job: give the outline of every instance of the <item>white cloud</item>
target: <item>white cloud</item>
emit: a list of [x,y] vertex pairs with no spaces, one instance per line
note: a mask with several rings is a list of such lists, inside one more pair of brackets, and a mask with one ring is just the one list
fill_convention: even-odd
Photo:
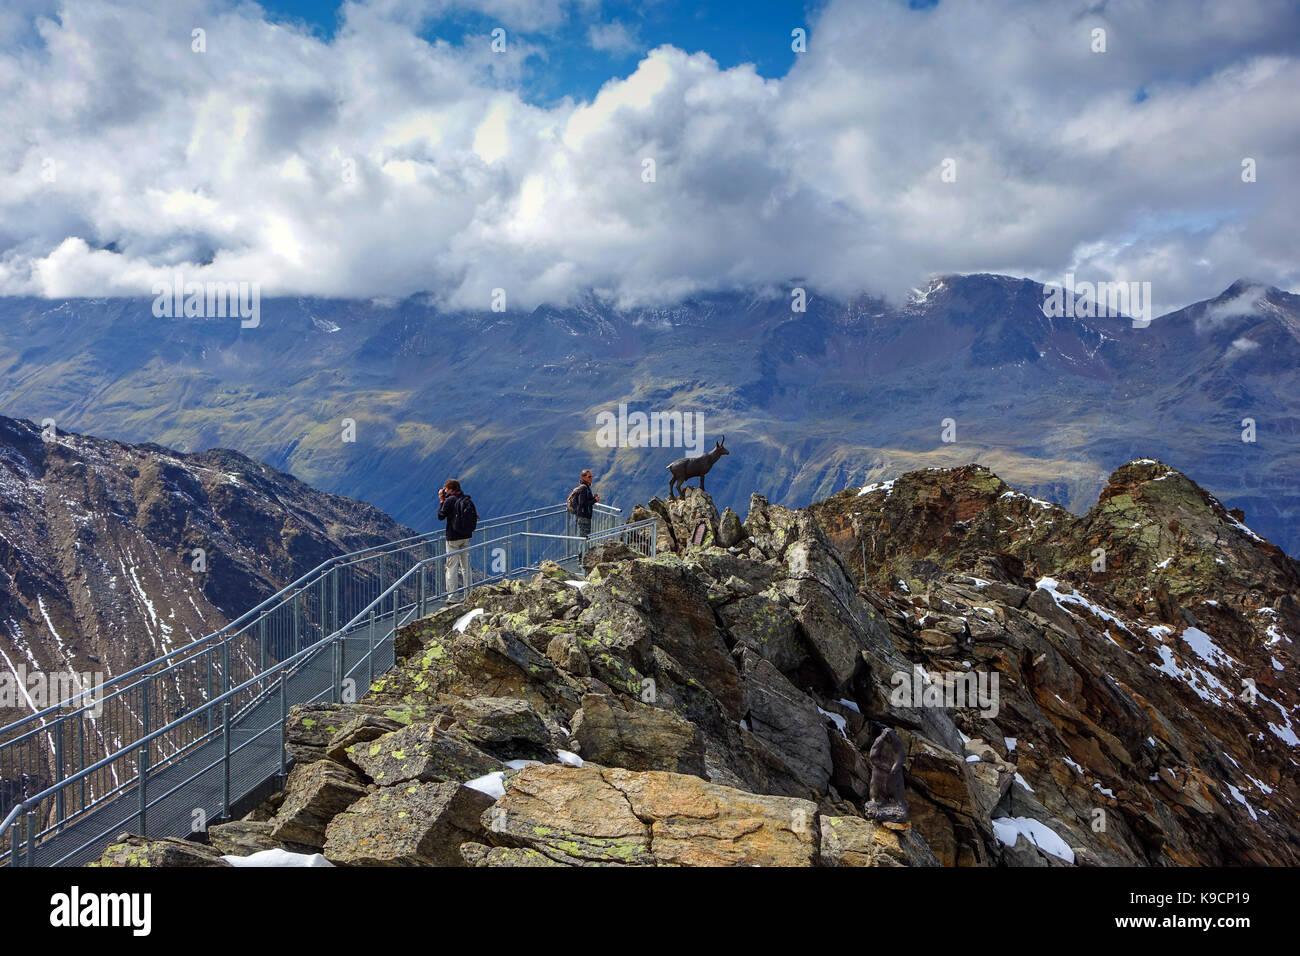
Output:
[[592,24],[589,28],[588,35],[590,44],[594,49],[614,53],[625,53],[634,51],[641,46],[635,32],[619,21],[613,22]]
[[[1293,289],[1300,283],[1300,254],[1290,212],[1297,206],[1300,63],[1293,48],[1300,11],[1272,0],[1237,3],[1229,17],[1212,0],[1188,0],[1176,21],[1145,0],[1116,0],[1089,14],[1072,3],[996,0],[910,12],[903,3],[832,1],[810,25],[808,50],[782,80],[763,79],[749,65],[723,70],[707,55],[664,46],[648,52],[629,76],[612,78],[592,101],[537,107],[520,96],[520,83],[546,42],[517,32],[558,29],[574,6],[557,0],[477,0],[473,5],[513,30],[507,54],[493,54],[485,36],[459,46],[420,39],[418,26],[452,7],[450,0],[380,0],[345,5],[338,34],[329,42],[260,20],[257,7],[196,0],[132,5],[82,0],[36,21],[30,11],[57,7],[30,1],[0,18],[0,126],[13,132],[0,141],[0,293],[54,296],[143,293],[181,267],[191,279],[256,279],[267,293],[394,297],[429,289],[445,304],[485,308],[493,288],[506,288],[512,307],[566,301],[590,287],[628,303],[668,300],[705,289],[801,281],[837,295],[866,289],[901,298],[936,272],[999,271],[1059,282],[1068,270],[1080,281],[1151,281],[1158,311],[1217,293],[1241,274]],[[1109,53],[1090,53],[1090,29],[1106,27]],[[190,52],[190,30],[206,28],[208,53]],[[1239,162],[1256,158],[1259,182],[1242,183]],[[956,160],[957,182],[942,182],[941,162]],[[642,182],[644,159],[655,160],[656,182]],[[609,27],[592,44],[617,42]]]

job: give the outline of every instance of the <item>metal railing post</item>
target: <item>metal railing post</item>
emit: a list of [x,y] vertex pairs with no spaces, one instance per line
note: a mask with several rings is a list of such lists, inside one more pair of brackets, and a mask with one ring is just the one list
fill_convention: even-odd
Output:
[[147,795],[146,788],[148,768],[147,744],[140,748],[137,758],[137,778],[139,831],[141,836],[146,835],[145,831],[147,819]]
[[532,568],[531,551],[531,537],[527,536],[531,533],[531,519],[526,519],[525,524],[525,561],[524,568]]
[[418,617],[423,617],[425,613],[426,597],[427,565],[421,562],[419,576],[418,599]]
[[337,703],[340,701],[340,690],[341,678],[339,662],[340,637],[335,637],[331,644],[330,650],[332,675],[331,698],[332,702]]
[[280,772],[282,776],[287,772],[287,715],[288,711],[286,679],[286,674],[282,671],[279,679],[280,687],[280,727],[281,731]]
[[[213,692],[212,653],[213,649],[210,647],[205,650],[204,654],[206,661],[206,701],[211,701],[214,695]],[[207,708],[207,731],[211,733],[213,722],[213,714],[211,708]]]
[[267,639],[266,618],[262,617],[259,622],[260,665],[260,670],[265,671],[266,667],[267,651]]
[[[78,722],[77,728],[78,740],[78,773],[85,768],[85,742],[84,738],[85,720]],[[84,810],[86,806],[86,777],[81,777],[79,786],[80,796],[80,809]]]
[[28,811],[26,815],[27,823],[27,842],[26,861],[25,866],[30,867],[35,867],[36,845],[36,815],[34,811]]
[[223,764],[224,770],[223,793],[223,819],[230,819],[231,776],[230,758],[231,752],[230,723],[230,703],[228,699],[223,704]]
[[[367,657],[367,675],[368,679],[367,690],[374,682],[373,664],[375,647],[375,626],[374,609],[372,608],[370,616],[369,637],[369,647]],[[396,627],[396,610],[394,607],[394,617],[393,626]]]
[[[64,726],[61,721],[56,728],[54,736],[55,754],[55,784],[61,783],[65,779],[64,766]],[[56,794],[56,809],[55,822],[57,826],[61,826],[65,818],[65,793],[61,787]]]

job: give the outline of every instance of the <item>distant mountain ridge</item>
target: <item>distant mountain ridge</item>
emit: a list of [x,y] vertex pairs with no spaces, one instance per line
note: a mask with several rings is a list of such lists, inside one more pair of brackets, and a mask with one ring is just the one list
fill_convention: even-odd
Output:
[[[370,506],[316,490],[283,473],[231,451],[216,450],[186,455],[152,445],[137,446],[80,435],[43,431],[31,423],[0,417],[0,674],[10,683],[24,673],[115,676],[211,633],[332,556],[398,539],[412,533]],[[17,708],[0,707],[0,727],[57,701],[28,700]]]
[[[806,313],[792,313],[789,290],[702,296],[671,307],[619,310],[591,295],[570,308],[443,314],[418,297],[392,304],[303,298],[263,300],[260,326],[242,330],[236,320],[154,319],[150,299],[0,299],[0,412],[56,421],[63,427],[180,448],[235,447],[320,487],[369,501],[411,527],[432,527],[436,505],[428,487],[453,474],[465,481],[483,508],[500,513],[559,499],[590,466],[607,503],[626,504],[663,492],[674,449],[600,447],[596,417],[626,401],[632,409],[698,411],[711,439],[725,432],[731,453],[706,479],[720,505],[740,506],[755,487],[787,506],[918,468],[981,461],[1029,492],[1082,512],[1092,503],[1115,463],[1146,456],[1173,461],[1292,555],[1300,548],[1300,297],[1245,281],[1138,329],[1125,316],[1051,318],[1043,314],[1044,287],[1029,280],[989,275],[939,277],[901,307],[867,296],[840,303],[809,292]],[[1246,419],[1253,420],[1254,442],[1241,441]],[[355,425],[355,441],[346,441],[346,419]]]

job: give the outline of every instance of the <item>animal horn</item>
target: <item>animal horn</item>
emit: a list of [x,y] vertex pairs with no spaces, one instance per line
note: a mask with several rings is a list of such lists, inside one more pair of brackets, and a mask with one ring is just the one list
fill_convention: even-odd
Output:
[[724,435],[719,439],[718,444],[720,445],[724,445],[725,443],[725,435]]

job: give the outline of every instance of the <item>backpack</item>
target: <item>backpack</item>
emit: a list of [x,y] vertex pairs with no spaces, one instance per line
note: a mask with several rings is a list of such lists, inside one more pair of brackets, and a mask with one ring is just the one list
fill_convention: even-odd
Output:
[[471,536],[476,529],[478,520],[477,511],[471,498],[465,494],[463,504],[460,509],[462,519],[467,526],[466,529]]
[[580,485],[572,490],[567,499],[567,509],[569,513],[576,514],[576,497],[582,488],[584,486]]

